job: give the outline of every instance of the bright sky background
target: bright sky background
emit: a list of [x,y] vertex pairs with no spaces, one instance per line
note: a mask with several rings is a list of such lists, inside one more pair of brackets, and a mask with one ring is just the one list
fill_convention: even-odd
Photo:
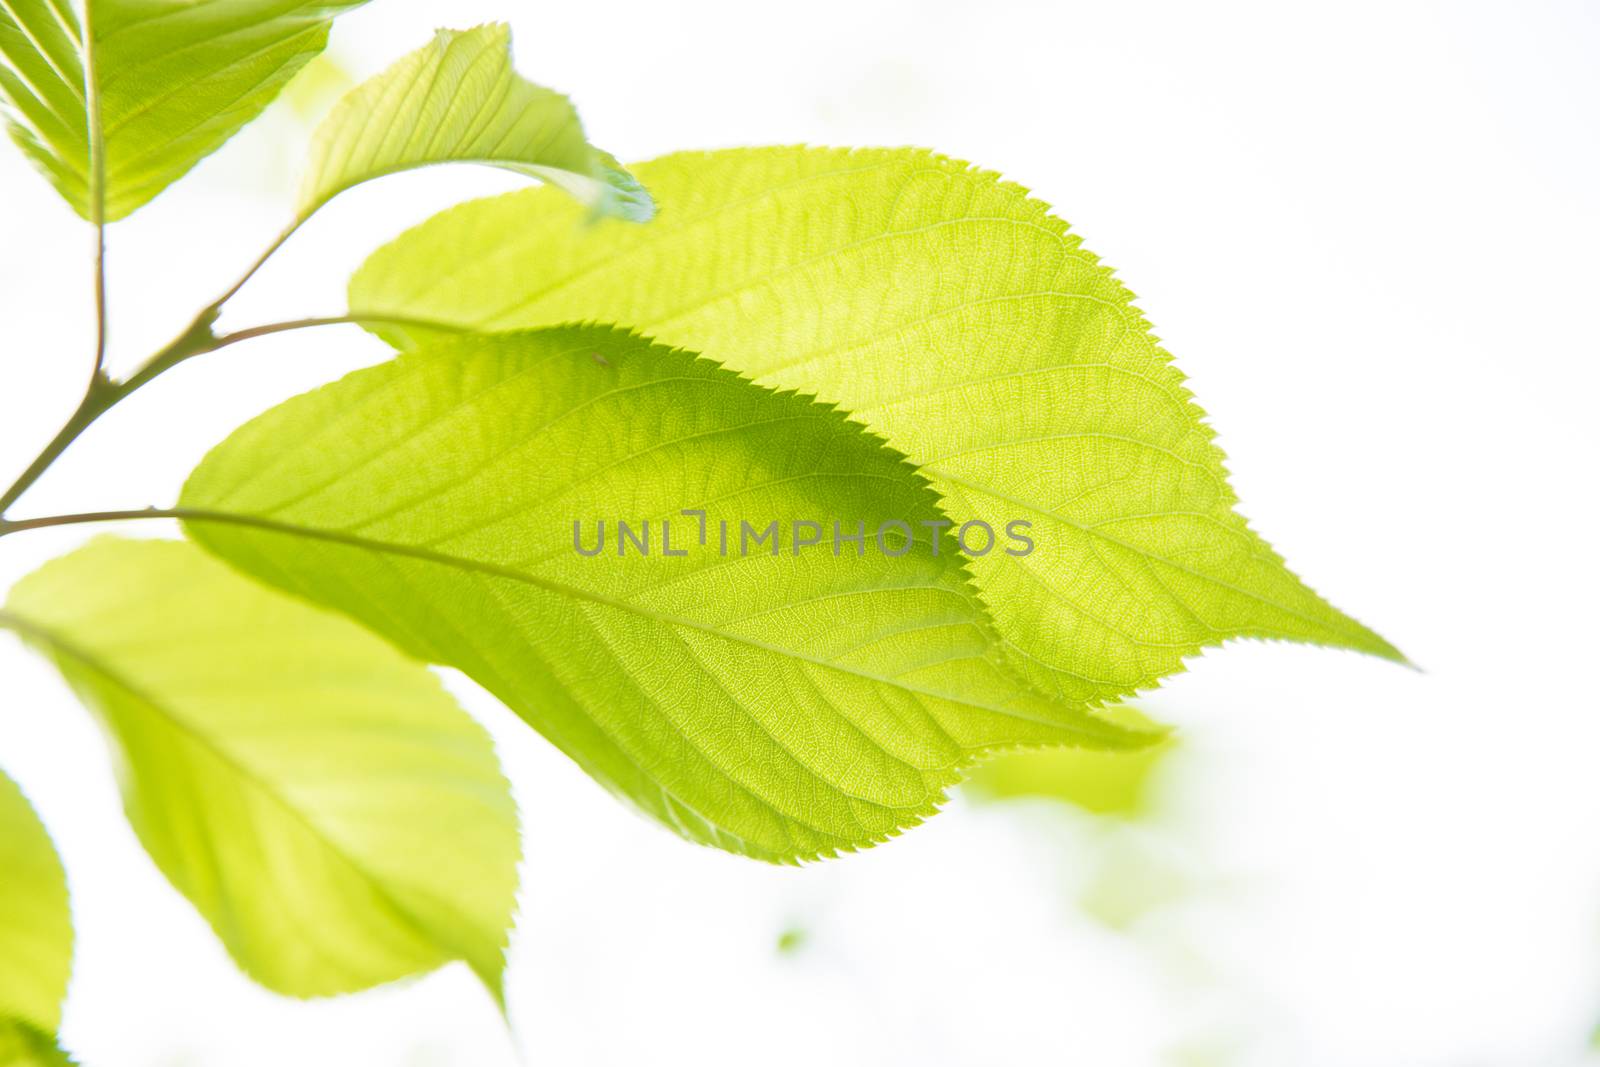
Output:
[[[512,716],[459,677],[452,683],[494,732],[521,801],[528,854],[508,991],[515,1039],[532,1065],[680,1063],[1340,1067],[1580,1064],[1600,1011],[1600,722],[1592,674],[1600,628],[1594,492],[1600,449],[1600,6],[1585,0],[1359,4],[911,2],[521,4],[513,0],[376,0],[336,28],[332,56],[359,77],[425,41],[434,25],[509,19],[524,73],[574,95],[597,142],[632,160],[677,148],[789,142],[928,145],[1002,171],[1052,203],[1133,288],[1218,428],[1247,515],[1312,585],[1398,643],[1427,673],[1328,651],[1244,643],[1205,655],[1148,702],[1186,735],[1145,822],[1121,826],[1041,805],[977,806],[958,798],[943,816],[874,852],[800,870],[774,869],[685,844],[624,809]],[[65,854],[80,941],[63,1039],[87,1065],[511,1065],[514,1043],[464,968],[363,996],[302,1006],[254,989],[148,861],[126,827],[96,729],[49,668],[0,638],[0,762],[32,795]],[[106,419],[22,502],[18,515],[168,502],[198,456],[246,416],[384,354],[353,328],[276,337],[186,366]],[[128,369],[221,289],[281,225],[308,128],[283,106],[110,236],[114,367]],[[90,354],[89,233],[13,152],[0,153],[0,476],[20,469],[73,405]],[[391,179],[338,200],[250,285],[228,326],[341,310],[342,280],[378,242],[460,197],[516,186],[515,176],[456,168]],[[89,535],[83,529],[23,534],[0,543],[0,586]],[[1090,891],[1148,905],[1121,929],[1078,906]],[[807,934],[792,954],[775,947],[791,926]]]

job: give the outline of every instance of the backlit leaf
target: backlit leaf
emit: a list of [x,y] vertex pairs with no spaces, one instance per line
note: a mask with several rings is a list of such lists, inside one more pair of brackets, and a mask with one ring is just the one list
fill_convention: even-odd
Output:
[[465,162],[493,165],[558,185],[599,213],[644,221],[654,212],[650,197],[609,155],[589,145],[574,107],[564,96],[524,80],[513,70],[508,27],[488,24],[465,32],[440,30],[433,41],[349,93],[319,127],[298,206],[299,217],[307,217],[340,192],[377,177],[436,163]]
[[102,722],[113,743],[128,818],[157,865],[206,918],[243,970],[273,990],[302,997],[353,991],[464,959],[498,997],[519,852],[515,810],[486,733],[458,708],[427,670],[349,621],[253,583],[186,543],[103,538],[34,572],[14,587],[7,605],[25,638],[53,661]]
[[[1351,648],[1399,660],[1395,648],[1305,587],[1239,514],[1211,428],[1126,290],[1043,205],[994,175],[924,151],[775,148],[673,155],[634,169],[672,211],[648,230],[614,226],[575,236],[573,210],[537,189],[464,205],[441,214],[373,255],[351,283],[350,303],[355,312],[419,317],[482,329],[520,328],[587,317],[627,322],[667,343],[691,347],[767,385],[812,392],[850,412],[921,466],[956,522],[1030,520],[1038,549],[1023,559],[992,552],[971,565],[1012,662],[1035,686],[1066,700],[1101,701],[1150,686],[1203,647],[1237,637],[1288,639]],[[417,343],[419,333],[385,326],[381,332],[400,345]]]
[[62,1005],[72,965],[73,935],[65,875],[47,831],[14,781],[0,771],[0,1065],[14,1062],[5,1056],[8,1045],[18,1050],[15,1055],[43,1043],[60,1028]]
[[[360,0],[88,0],[90,55],[84,55],[84,34],[70,0],[7,0],[0,4],[0,98],[9,104],[11,134],[79,214],[92,219],[89,102],[98,101],[105,165],[104,220],[115,221],[143,205],[219,147],[265,108],[297,71],[325,47],[332,18],[365,2]],[[95,73],[94,92],[86,92],[85,68]]]
[[[1146,737],[1024,691],[998,667],[991,632],[949,534],[930,535],[942,515],[925,479],[859,425],[807,397],[764,390],[706,360],[602,327],[574,327],[527,333],[464,337],[364,371],[286,403],[241,428],[200,464],[181,495],[192,537],[245,571],[356,618],[420,658],[455,666],[480,682],[608,787],[688,838],[776,862],[830,854],[875,843],[930,814],[964,765],[991,748],[1020,744],[1141,745]],[[575,551],[574,522],[592,549],[596,522],[651,524],[652,554],[609,541],[600,557]],[[903,521],[918,538],[909,545],[891,528],[885,554],[869,539],[886,520]],[[816,522],[828,540],[796,552],[795,521]],[[744,521],[757,531],[778,523],[776,553],[744,541]],[[869,542],[834,553],[833,524],[846,534],[865,529]],[[705,511],[704,540],[683,508]],[[720,530],[726,520],[734,536],[724,556]]]
[[53,1037],[30,1024],[17,1019],[0,1016],[0,1067],[74,1067],[74,1062],[59,1046]]

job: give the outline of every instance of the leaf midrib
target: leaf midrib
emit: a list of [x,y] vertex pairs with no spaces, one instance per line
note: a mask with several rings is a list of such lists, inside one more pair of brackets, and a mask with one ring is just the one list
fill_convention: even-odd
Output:
[[1019,710],[907,683],[904,679],[880,675],[779,647],[699,621],[658,611],[566,583],[497,564],[421,547],[367,538],[342,531],[328,530],[254,515],[180,506],[151,516],[176,518],[188,523],[215,522],[341,544],[363,550],[408,557],[527,584],[555,594],[629,613],[663,625],[697,630],[714,637],[912,693],[1001,714],[1024,721],[1112,741],[1127,740],[1127,733],[1108,726],[1096,733],[1097,723],[1086,712],[1081,720],[1062,722],[1031,715]]
[[[930,479],[941,481],[1027,509],[1085,534],[1126,550],[1142,559],[1165,566],[1272,608],[1307,623],[1314,628],[1326,626],[1305,613],[1259,593],[1245,589],[1216,576],[1206,574],[1109,534],[1094,526],[1086,526],[1050,511],[1043,506],[951,474],[932,463],[923,469]],[[1379,636],[1356,623],[1355,628],[1341,627],[1349,635],[1373,645],[1382,656],[1404,662],[1402,655]],[[1260,540],[1242,521],[1239,528],[1224,527],[1252,547],[1251,556],[1266,559],[1259,550]]]
[[49,627],[12,611],[0,609],[0,628],[11,628],[20,636],[38,639],[59,654],[66,656],[155,712],[254,787],[292,820],[300,824],[357,875],[422,942],[445,950],[470,963],[474,956],[455,944],[444,943],[438,935],[430,931],[412,911],[397,900],[374,874],[260,774],[195,725],[128,679],[94,652],[64,637]]

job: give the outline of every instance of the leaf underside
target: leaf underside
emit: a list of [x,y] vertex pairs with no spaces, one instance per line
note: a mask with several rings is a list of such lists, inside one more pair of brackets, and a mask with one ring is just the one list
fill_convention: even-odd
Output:
[[[145,204],[258,115],[302,66],[324,49],[332,19],[366,0],[89,0],[92,56],[105,157],[104,218],[114,222]],[[92,219],[90,142],[82,29],[69,0],[9,0],[0,6],[0,97],[7,105],[11,136],[80,215]]]
[[[966,762],[997,747],[1042,743],[1138,748],[1149,738],[1031,694],[1000,669],[990,628],[947,531],[937,542],[919,522],[941,518],[934,493],[902,456],[837,412],[794,393],[775,394],[705,360],[604,327],[571,328],[455,340],[355,374],[280,406],[239,429],[195,470],[181,496],[191,537],[248,573],[359,620],[419,658],[456,667],[484,685],[610,789],[690,839],[770,861],[797,861],[882,841],[931,813]],[[884,518],[904,521],[921,536],[902,556],[794,550],[786,531],[781,552],[719,553],[718,526],[811,520],[873,531]],[[573,549],[573,523],[613,522],[654,523],[655,554],[585,558]],[[662,519],[683,557],[661,554]],[[706,510],[707,542],[682,509]]]
[[209,922],[242,969],[270,989],[299,997],[349,992],[464,959],[499,997],[519,852],[515,810],[486,733],[460,710],[431,674],[358,626],[251,582],[186,543],[100,538],[22,579],[6,604],[24,638],[53,661],[100,720],[112,741],[128,818],[157,865]]
[[546,181],[571,193],[596,213],[645,222],[654,213],[650,197],[610,156],[588,144],[576,111],[566,97],[522,79],[512,67],[509,29],[495,23],[462,32],[440,30],[433,41],[351,92],[319,127],[297,207],[302,220],[340,192],[377,177],[432,164],[458,162],[489,164]]
[[26,1050],[46,1040],[60,1028],[62,1000],[65,996],[72,965],[73,935],[65,874],[50,837],[25,796],[12,779],[0,771],[0,1064],[10,1063],[4,1051],[9,1043]]
[[[1020,560],[993,552],[970,565],[1012,666],[1061,701],[1106,701],[1152,685],[1202,648],[1237,636],[1305,641],[1400,658],[1394,647],[1311,592],[1239,515],[1212,431],[1128,292],[1044,206],[992,174],[921,150],[769,148],[672,155],[634,169],[670,210],[648,229],[607,226],[575,233],[573,208],[537,189],[466,204],[440,214],[371,256],[349,287],[354,312],[406,316],[488,330],[523,328],[582,318],[625,322],[667,343],[695,349],[768,386],[801,390],[838,404],[921,465],[955,522],[1029,520],[1038,550]],[[377,327],[402,348],[426,341],[423,331]]]

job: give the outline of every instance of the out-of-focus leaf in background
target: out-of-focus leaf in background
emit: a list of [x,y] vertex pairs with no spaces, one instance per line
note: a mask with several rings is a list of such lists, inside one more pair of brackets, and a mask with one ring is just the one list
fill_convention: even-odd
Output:
[[53,1049],[72,965],[73,934],[65,874],[50,837],[21,790],[10,777],[0,771],[0,1064],[46,1062],[43,1050]]
[[[1109,818],[1113,823],[1084,843],[1082,857],[1093,869],[1078,899],[1084,911],[1109,927],[1126,930],[1148,913],[1183,899],[1194,886],[1160,833],[1139,824],[1158,811],[1154,795],[1160,774],[1179,744],[1178,735],[1170,735],[1158,744],[1140,751],[1116,752],[1075,749],[1049,749],[1004,753],[975,766],[964,788],[967,795],[981,805],[1025,800],[1056,801],[1093,816]],[[1122,706],[1123,721],[1148,721],[1130,708]],[[1116,824],[1128,824],[1126,833]]]
[[[1080,749],[1042,749],[1003,753],[975,765],[964,787],[972,798],[980,802],[1029,797],[1061,800],[1091,813],[1135,817],[1147,811],[1152,778],[1177,743],[1176,735],[1170,735],[1161,742],[1139,751],[1115,752]],[[1154,724],[1125,706],[1119,706],[1123,722],[1153,730]]]
[[282,103],[302,120],[319,120],[349,90],[356,84],[356,79],[339,59],[332,52],[324,51],[308,63],[287,85],[282,95]]

